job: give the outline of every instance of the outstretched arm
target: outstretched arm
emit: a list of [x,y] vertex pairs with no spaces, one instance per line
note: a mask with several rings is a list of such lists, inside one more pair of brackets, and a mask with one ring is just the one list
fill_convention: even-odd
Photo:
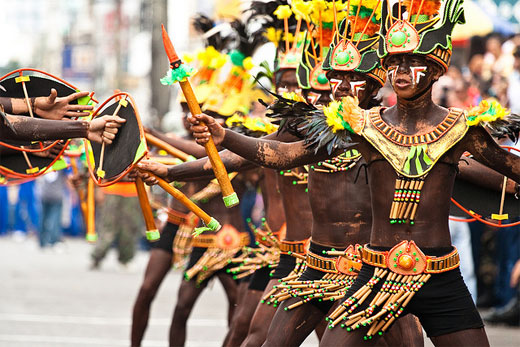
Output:
[[117,133],[118,129],[126,120],[116,116],[105,116],[96,118],[90,122],[84,121],[72,121],[52,120],[32,118],[23,116],[6,116],[11,125],[12,129],[6,125],[0,124],[0,139],[5,140],[18,140],[22,141],[45,140],[55,140],[85,137],[92,141],[99,142],[111,143]]
[[[176,181],[191,181],[211,179],[215,177],[208,156],[197,160],[176,165],[169,166],[149,160],[142,160],[138,165],[139,169],[151,172],[157,176],[164,179],[169,182]],[[255,167],[257,165],[227,150],[218,152],[228,172],[239,171],[244,171]],[[138,175],[149,185],[158,184],[156,180],[145,172],[142,172]]]
[[[53,87],[49,96],[45,97],[38,97],[30,99],[29,105],[34,113],[43,118],[48,119],[59,120],[65,117],[82,117],[89,116],[88,111],[94,110],[92,105],[87,105],[71,104],[72,101],[88,96],[90,92],[79,92],[71,94],[65,97],[57,97],[57,92]],[[0,103],[4,108],[6,113],[15,114],[24,114],[29,113],[28,105],[25,99],[21,98],[0,97]]]
[[[459,164],[459,173],[458,177],[473,184],[499,192],[501,191],[504,178],[504,176],[471,158],[463,158]],[[506,192],[513,195],[516,191],[516,183],[512,180],[508,178],[506,186]]]
[[466,147],[469,152],[473,154],[475,159],[486,166],[508,177],[518,183],[520,183],[520,157],[515,155],[500,147],[486,131],[480,126],[470,128],[466,137]]
[[[213,118],[204,114],[191,116],[188,119],[192,124],[193,135],[199,144],[203,144],[207,142],[212,134],[216,145],[220,145],[249,160],[261,166],[277,169],[287,169],[320,161],[340,153],[340,152],[329,155],[325,149],[321,149],[316,153],[311,150],[306,148],[303,141],[288,143],[265,138],[257,139],[239,134],[231,130],[222,128]],[[199,122],[205,122],[205,126],[200,125]]]

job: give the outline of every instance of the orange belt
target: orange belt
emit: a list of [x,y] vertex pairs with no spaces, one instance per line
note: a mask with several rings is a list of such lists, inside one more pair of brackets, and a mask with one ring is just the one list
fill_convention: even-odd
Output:
[[458,250],[454,247],[453,251],[446,255],[438,257],[430,256],[425,255],[413,241],[403,241],[388,251],[376,251],[369,248],[366,244],[362,251],[362,259],[364,263],[378,267],[385,268],[402,275],[414,275],[422,273],[440,273],[452,270],[458,267],[460,263]]
[[232,249],[236,248],[240,248],[245,246],[249,244],[249,237],[248,233],[244,232],[238,232],[232,225],[226,224],[215,234],[204,234],[194,237],[192,245],[193,247],[208,248]]
[[309,250],[306,255],[306,266],[323,272],[341,274],[352,276],[357,276],[362,265],[356,246],[350,245],[344,252],[338,252],[334,251],[334,253],[343,253],[342,255],[330,257],[321,256],[314,253]]

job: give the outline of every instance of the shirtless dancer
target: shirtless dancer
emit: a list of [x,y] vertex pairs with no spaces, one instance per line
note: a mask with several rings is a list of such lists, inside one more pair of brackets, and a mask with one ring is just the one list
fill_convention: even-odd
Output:
[[[365,184],[354,184],[356,169],[331,175],[312,172],[310,191],[313,210],[316,219],[321,223],[313,222],[313,233],[314,253],[319,253],[323,256],[320,251],[334,248],[339,249],[344,249],[351,243],[361,243],[368,240],[367,224],[370,223],[370,210],[366,204],[368,200],[368,190]],[[267,344],[300,344],[325,315],[332,305],[328,303],[315,301],[315,304],[303,305],[288,312],[279,309],[271,328],[278,331],[271,331],[268,336]],[[360,80],[365,82],[365,89],[359,88],[362,106],[368,107],[373,95],[376,94],[381,82],[377,72],[373,71],[368,80],[363,74],[352,72],[343,73],[334,71],[331,77],[342,78],[342,82],[334,92],[345,95],[351,93],[351,85],[359,85]],[[240,154],[247,158],[261,162],[257,148],[251,145],[248,152],[243,150]],[[409,337],[408,344],[422,344],[422,339],[416,328],[404,335]],[[243,160],[230,156],[225,156],[225,164],[230,164],[233,169],[242,165]],[[313,279],[321,278],[326,272],[310,268],[306,275]],[[262,141],[259,146],[266,150],[265,154],[270,155],[272,147],[268,141]],[[345,197],[347,193],[349,198],[356,198],[359,206],[347,204]],[[291,147],[303,148],[301,143],[288,144],[283,148],[290,151]],[[345,180],[333,180],[341,174]],[[276,164],[270,163],[272,167],[280,167],[280,161]],[[277,153],[282,157],[287,154],[281,151]],[[295,301],[290,301],[282,307],[288,306]],[[345,234],[346,226],[351,226],[353,230],[348,229]],[[344,222],[356,219],[357,223]],[[197,162],[188,164],[195,168]],[[324,189],[323,191],[313,190],[316,188]],[[239,138],[244,141],[244,136]],[[236,144],[232,143],[229,148]],[[363,236],[363,225],[365,227]]]
[[[356,282],[346,295],[346,300],[331,317],[331,329],[327,330],[322,340],[322,345],[356,345],[365,339],[372,346],[397,318],[407,313],[416,315],[435,345],[489,345],[481,320],[458,269],[457,251],[452,247],[447,223],[450,199],[458,161],[465,151],[472,153],[475,159],[518,182],[520,178],[520,160],[516,156],[501,149],[483,127],[488,127],[494,132],[509,134],[508,124],[491,122],[504,116],[497,105],[472,110],[468,113],[454,109],[448,110],[434,104],[431,98],[431,86],[447,68],[451,54],[450,35],[453,26],[462,20],[461,1],[446,1],[443,19],[433,13],[417,13],[422,7],[422,1],[413,8],[407,8],[409,21],[402,19],[403,8],[394,10],[392,22],[384,1],[382,15],[385,26],[381,31],[380,55],[390,72],[390,80],[397,95],[397,105],[387,109],[374,109],[364,112],[355,107],[355,100],[342,98],[341,108],[329,108],[330,122],[344,122],[341,126],[328,128],[339,143],[358,142],[358,148],[369,165],[369,178],[373,219],[370,245],[364,247],[362,257],[364,264]],[[215,141],[225,146],[241,141],[239,154],[257,153],[256,157],[267,165],[274,164],[288,167],[327,157],[327,152],[323,147],[315,153],[303,147],[299,150],[290,151],[281,143],[276,146],[286,154],[282,159],[266,151],[266,144],[247,146],[235,133],[212,131]],[[343,317],[347,320],[342,324],[349,332],[336,327]],[[201,129],[199,140],[207,138],[207,131]],[[309,142],[317,144],[314,134],[309,133]],[[438,28],[430,29],[430,23],[440,21]],[[207,123],[211,131],[216,129],[213,123]],[[428,10],[439,8],[429,3]],[[194,117],[206,121],[205,116]],[[325,122],[326,117],[321,116],[321,122]],[[407,194],[402,200],[402,190]],[[409,28],[415,26],[416,32]]]
[[[173,245],[179,226],[168,221],[161,233],[161,238],[156,242],[151,244],[150,256],[141,286],[133,308],[131,342],[133,346],[140,346],[148,323],[150,308],[153,301],[162,282],[171,268],[174,258]],[[169,338],[169,346],[184,345],[186,330],[186,323],[196,300],[206,286],[209,279],[198,285],[195,280],[187,281],[183,280],[179,289],[177,302],[174,312],[170,329]],[[202,204],[202,208],[210,215],[218,220],[222,225],[227,224],[234,225],[238,230],[243,230],[243,223],[238,209],[227,210],[219,199],[215,197]],[[195,143],[187,127],[188,137],[171,137],[152,130],[150,132],[169,144],[195,157],[201,157],[205,155],[204,149]],[[237,301],[236,296],[236,284],[230,276],[221,271],[215,274],[224,287],[229,304],[228,318],[230,322]],[[209,183],[209,179],[190,182],[179,188],[183,193],[190,197],[205,188]],[[183,205],[173,199],[170,207],[175,211],[189,218],[188,211]],[[190,260],[192,265],[196,262],[196,258],[202,256],[203,250],[198,248]],[[189,228],[192,221],[186,219],[181,227]],[[184,113],[189,112],[185,103],[181,103]]]

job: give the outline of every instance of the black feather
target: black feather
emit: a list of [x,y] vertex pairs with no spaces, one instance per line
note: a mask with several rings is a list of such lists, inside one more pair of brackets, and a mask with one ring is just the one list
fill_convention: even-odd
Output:
[[[231,36],[223,36],[221,32],[219,31],[210,36],[205,38],[205,46],[213,46],[216,50],[221,51],[226,51],[231,41]],[[214,20],[204,15],[199,13],[193,18],[192,22],[194,27],[196,31],[203,35],[215,27],[216,24]]]
[[491,135],[499,139],[507,137],[512,141],[516,143],[519,139],[520,127],[520,116],[517,114],[510,114],[501,119],[497,119],[496,121],[483,123],[483,126],[488,129]]

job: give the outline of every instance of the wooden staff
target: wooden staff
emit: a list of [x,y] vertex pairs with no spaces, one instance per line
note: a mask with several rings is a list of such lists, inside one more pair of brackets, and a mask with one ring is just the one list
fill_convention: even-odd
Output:
[[185,162],[190,161],[195,159],[194,157],[172,146],[166,142],[148,133],[145,133],[145,136],[147,143],[165,151],[172,156],[176,158],[180,159]]
[[[28,108],[30,117],[34,119],[34,116],[32,108],[26,87],[25,82],[26,82],[30,81],[30,77],[22,75],[22,72],[20,72],[20,76],[14,79],[16,83],[21,83],[24,95],[24,99]],[[32,174],[38,172],[40,168],[36,167],[33,167],[31,162],[26,152],[22,151],[23,156],[26,162],[29,167],[30,168],[25,171],[29,174]],[[23,149],[24,149],[24,146],[19,146]]]
[[90,176],[88,180],[87,193],[87,227],[86,240],[90,242],[95,242],[97,239],[97,235],[95,229],[95,198],[94,181]]
[[[210,136],[209,141],[204,146],[207,154],[212,166],[215,175],[221,187],[224,203],[229,208],[238,205],[239,201],[237,194],[234,191],[230,181],[225,167],[220,158],[212,137]],[[196,115],[202,113],[198,102],[191,86],[186,77],[185,79],[179,81],[180,86],[186,99],[189,108],[192,115]],[[171,65],[172,69],[175,70],[181,67],[182,62],[179,58],[167,33],[163,24],[162,27],[162,33],[163,43]],[[202,121],[200,125],[205,126],[205,125]]]
[[156,226],[151,206],[148,197],[144,183],[141,178],[137,177],[135,180],[135,184],[142,212],[144,217],[146,228],[146,236],[149,241],[155,241],[159,240],[160,234]]
[[[103,170],[104,159],[105,147],[105,142],[103,141],[101,146],[100,155],[99,165],[97,170],[96,173],[98,177],[98,181],[105,177],[105,173]],[[124,95],[119,101],[118,105],[115,110],[111,117],[113,117],[117,116],[119,111],[122,106],[126,107],[128,103],[128,101],[126,101],[126,95]]]
[[499,224],[501,224],[503,220],[508,218],[507,214],[504,215],[503,212],[505,199],[507,180],[508,180],[507,176],[504,176],[503,180],[501,196],[499,211],[499,215],[493,214],[492,215],[492,219],[494,219],[499,220]]
[[147,171],[143,171],[150,175],[158,180],[158,185],[171,195],[182,204],[190,210],[201,219],[202,219],[209,230],[214,231],[218,231],[221,227],[220,223],[217,220],[210,216],[180,191],[172,186],[164,180],[158,177],[152,173]]
[[[87,223],[88,210],[87,205],[87,201],[84,190],[80,188],[77,188],[76,191],[77,191],[80,202],[80,206],[84,222]],[[70,157],[70,161],[72,170],[74,175],[78,176],[79,171],[77,165],[76,158],[72,157]]]

